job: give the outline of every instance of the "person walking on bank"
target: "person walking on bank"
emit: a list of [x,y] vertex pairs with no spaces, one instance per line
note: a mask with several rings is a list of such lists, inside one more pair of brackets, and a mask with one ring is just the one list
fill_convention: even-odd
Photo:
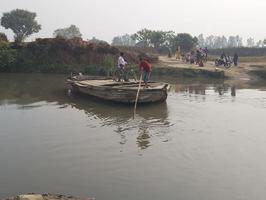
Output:
[[151,69],[152,67],[150,63],[146,60],[142,58],[140,58],[140,62],[139,67],[141,71],[142,74],[143,72],[143,80],[145,84],[145,88],[148,88],[148,83],[151,73]]
[[233,58],[234,66],[238,66],[238,55],[239,54],[235,53]]
[[176,60],[180,60],[181,56],[181,49],[179,45],[177,49],[176,47]]

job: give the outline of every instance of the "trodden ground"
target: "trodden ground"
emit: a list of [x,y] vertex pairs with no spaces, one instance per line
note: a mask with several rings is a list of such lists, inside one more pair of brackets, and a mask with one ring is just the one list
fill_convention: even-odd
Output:
[[256,77],[252,76],[250,72],[255,71],[266,71],[266,61],[264,62],[261,61],[257,62],[239,62],[239,65],[236,67],[232,65],[229,69],[224,68],[223,66],[219,67],[216,67],[213,61],[209,61],[206,63],[204,63],[204,67],[199,67],[198,65],[194,64],[190,64],[185,62],[181,60],[178,60],[173,57],[171,58],[166,57],[168,56],[161,56],[160,55],[158,64],[155,66],[166,67],[170,67],[182,69],[198,69],[205,70],[213,72],[217,72],[224,71],[226,77],[233,79],[245,81],[256,79]]

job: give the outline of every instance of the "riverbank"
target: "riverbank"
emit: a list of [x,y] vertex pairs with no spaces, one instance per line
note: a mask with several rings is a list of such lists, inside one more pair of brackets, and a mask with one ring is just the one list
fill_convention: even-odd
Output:
[[204,67],[198,67],[198,65],[192,64],[188,64],[180,60],[176,60],[175,58],[169,58],[165,56],[159,56],[159,62],[155,66],[154,71],[155,75],[157,73],[165,75],[170,74],[181,77],[192,77],[215,78],[219,78],[230,79],[240,81],[250,81],[262,79],[266,79],[266,61],[252,62],[240,62],[238,67],[232,66],[231,68],[227,69],[223,67],[215,67],[214,62],[208,61],[210,62],[205,63]]
[[215,56],[210,56],[209,60],[204,67],[199,67],[195,65],[188,64],[173,57],[169,58],[166,56],[159,56],[154,49],[150,48],[124,47],[113,47],[106,43],[95,43],[88,41],[84,41],[79,38],[68,39],[58,38],[46,38],[44,39],[37,39],[35,42],[23,43],[19,46],[6,42],[2,42],[0,46],[0,72],[23,73],[46,73],[69,74],[74,71],[90,75],[105,76],[113,76],[116,66],[117,58],[120,51],[124,52],[126,60],[138,71],[138,60],[139,56],[147,58],[152,62],[153,68],[153,75],[162,76],[167,76],[187,78],[207,78],[232,79],[244,81],[266,79],[266,57],[240,57],[240,63],[238,67],[233,66],[228,69],[214,66],[214,61]]
[[105,42],[101,42],[85,41],[80,38],[65,39],[63,38],[44,38],[42,39],[36,39],[36,41],[17,44],[8,42],[0,41],[0,72],[23,73],[56,73],[69,74],[74,71],[81,72],[93,75],[100,75],[105,76],[109,75],[117,64],[117,59],[120,52],[123,52],[127,62],[133,65],[138,63],[140,56],[147,58],[152,62],[158,62],[158,55],[154,52],[155,50],[151,48],[118,47],[112,46]]

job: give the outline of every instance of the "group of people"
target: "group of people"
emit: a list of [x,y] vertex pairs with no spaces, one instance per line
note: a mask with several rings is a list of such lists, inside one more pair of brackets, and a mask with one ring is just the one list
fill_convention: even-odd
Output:
[[196,64],[200,66],[201,67],[205,66],[204,65],[204,62],[207,62],[208,55],[208,51],[207,47],[203,48],[200,48],[195,51],[193,49],[191,52],[184,54],[182,54],[182,60],[185,62],[192,64]]
[[[148,88],[148,83],[151,73],[152,66],[150,62],[146,59],[141,57],[139,59],[139,69],[142,74],[142,77],[145,84],[145,88]],[[118,58],[118,69],[122,71],[125,70],[128,64],[125,59],[124,57],[124,53],[122,52],[120,52],[120,56]],[[126,79],[125,81],[127,81]]]
[[[188,63],[192,64],[196,64],[202,67],[204,66],[203,62],[207,62],[208,54],[208,49],[206,48],[200,48],[195,51],[192,50],[192,51],[186,54],[181,54],[180,49],[181,48],[178,48],[176,54],[176,59],[178,59],[182,58],[182,60]],[[140,72],[142,75],[144,83],[146,88],[148,87],[148,82],[150,78],[152,69],[152,67],[151,63],[147,59],[140,57],[139,60],[139,68]],[[125,59],[124,57],[124,53],[120,51],[120,55],[118,58],[118,63],[117,61],[118,66],[118,70],[124,71],[126,68],[128,64]],[[238,55],[239,54],[235,53],[233,58],[233,62],[236,67],[238,64]],[[220,58],[221,59],[225,60],[229,58],[229,57],[223,52]],[[123,80],[127,81],[126,79]]]
[[[203,67],[205,62],[207,62],[208,58],[208,51],[207,47],[203,48],[200,48],[196,49],[196,51],[193,50],[188,53],[184,54],[181,54],[180,48],[177,48],[176,51],[176,59],[183,59],[181,60],[187,63],[194,64],[195,64],[201,67]],[[233,62],[235,66],[238,66],[238,62],[239,58],[237,53],[234,53],[233,58]],[[229,56],[228,56],[223,52],[220,58],[221,60],[225,60],[226,62],[231,59]]]

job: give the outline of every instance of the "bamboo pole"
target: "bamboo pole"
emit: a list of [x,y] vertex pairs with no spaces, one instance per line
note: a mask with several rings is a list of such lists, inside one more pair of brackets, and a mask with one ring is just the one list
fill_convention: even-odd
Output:
[[133,119],[134,119],[136,114],[137,104],[139,96],[140,88],[141,88],[142,76],[142,72],[140,76],[139,84],[136,96],[134,108]]

